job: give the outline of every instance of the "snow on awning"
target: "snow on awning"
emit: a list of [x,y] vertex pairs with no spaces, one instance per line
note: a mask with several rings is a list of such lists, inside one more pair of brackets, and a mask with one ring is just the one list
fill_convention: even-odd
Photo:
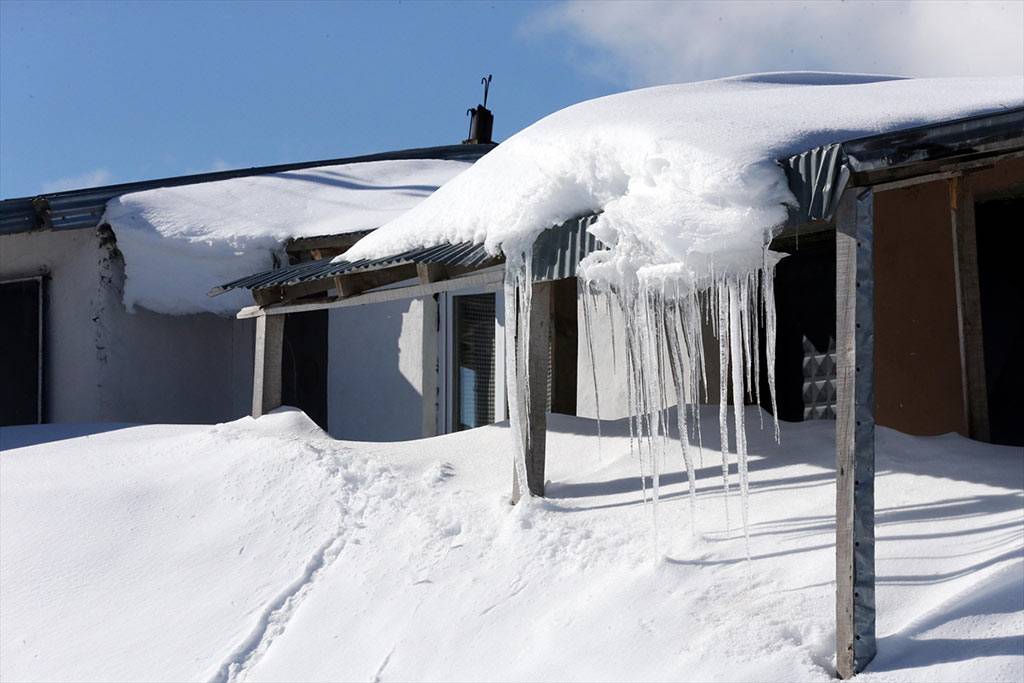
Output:
[[[345,274],[375,270],[418,263],[477,269],[503,262],[505,258],[488,254],[482,245],[469,242],[413,249],[391,256],[375,259],[361,259],[352,261],[328,259],[306,262],[253,274],[219,286],[208,292],[211,297],[235,289],[255,290],[294,285],[336,277]],[[588,214],[544,231],[539,237],[533,251],[533,279],[538,282],[575,277],[579,263],[587,254],[607,248],[586,229],[597,220],[597,214]]]

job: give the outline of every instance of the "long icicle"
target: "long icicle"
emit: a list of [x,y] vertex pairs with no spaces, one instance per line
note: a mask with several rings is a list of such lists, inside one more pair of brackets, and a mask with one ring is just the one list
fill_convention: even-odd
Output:
[[728,378],[729,354],[728,303],[728,292],[725,285],[721,284],[717,289],[716,305],[718,312],[719,362],[719,426],[721,450],[725,512],[727,533],[731,533],[731,528],[729,510],[729,451],[728,428]]
[[745,413],[743,383],[744,378],[743,347],[742,339],[738,338],[736,332],[742,329],[741,311],[744,304],[739,283],[734,279],[728,283],[729,297],[729,320],[732,363],[732,378],[734,417],[734,427],[740,484],[741,516],[745,541],[746,553],[749,560],[748,490],[747,450],[744,417]]
[[597,360],[594,354],[593,335],[590,295],[590,287],[588,283],[583,283],[583,290],[581,298],[584,316],[584,324],[592,376],[598,445],[598,457],[602,459],[601,417],[597,369],[596,370]]

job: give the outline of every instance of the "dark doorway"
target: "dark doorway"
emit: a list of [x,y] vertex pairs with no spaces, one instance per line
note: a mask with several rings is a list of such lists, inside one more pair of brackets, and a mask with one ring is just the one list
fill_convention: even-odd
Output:
[[327,373],[328,351],[328,310],[286,314],[283,337],[282,372],[282,403],[302,409],[322,429],[327,430]]
[[0,283],[0,319],[4,320],[0,337],[0,380],[3,388],[0,392],[0,426],[42,423],[42,348],[43,290],[42,277],[16,281]]
[[1024,250],[1024,197],[978,203],[975,212],[980,297],[990,432],[992,443],[1024,447],[1024,280],[1020,275],[1020,258]]

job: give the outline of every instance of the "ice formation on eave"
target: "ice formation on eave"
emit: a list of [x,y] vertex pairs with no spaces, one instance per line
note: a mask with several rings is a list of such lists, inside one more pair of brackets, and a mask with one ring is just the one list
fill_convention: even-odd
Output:
[[[612,248],[589,256],[580,264],[586,313],[604,296],[618,303],[625,321],[625,357],[635,443],[643,474],[653,476],[653,511],[657,515],[658,471],[668,445],[670,405],[680,404],[676,428],[692,491],[695,472],[686,423],[687,411],[707,393],[707,357],[717,356],[723,479],[729,492],[729,395],[761,394],[757,365],[760,328],[764,330],[769,373],[767,391],[774,395],[774,310],[772,278],[777,257],[766,249],[794,200],[776,160],[825,144],[1024,104],[1024,84],[1019,78],[919,79],[805,72],[750,75],[705,82],[649,88],[587,101],[556,112],[512,137],[416,208],[359,242],[344,258],[378,257],[442,243],[475,242],[508,257],[506,296],[518,305],[508,305],[507,346],[518,356],[528,353],[526,327],[531,302],[528,252],[540,231],[579,215],[602,212],[590,231]],[[520,489],[526,483],[521,461],[529,439],[529,378],[524,358],[512,358],[507,370],[510,411]],[[746,529],[746,442],[741,399],[734,406],[733,431]],[[704,348],[702,329],[710,326],[719,348]]]
[[251,301],[246,291],[232,292],[211,299],[206,292],[220,284],[271,268],[287,238],[331,235],[374,229],[415,206],[442,185],[471,165],[466,162],[430,159],[377,161],[320,167],[145,191],[121,196],[109,201],[103,219],[113,230],[125,263],[124,303],[130,310],[137,305],[159,313],[182,314],[209,312],[231,316]]

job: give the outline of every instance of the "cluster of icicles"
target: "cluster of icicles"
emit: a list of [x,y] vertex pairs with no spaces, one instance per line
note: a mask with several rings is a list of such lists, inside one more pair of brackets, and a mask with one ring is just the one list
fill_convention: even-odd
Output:
[[[622,354],[626,371],[631,455],[637,457],[644,502],[651,502],[656,536],[661,470],[677,440],[688,483],[691,518],[696,516],[696,483],[695,453],[703,467],[703,450],[699,406],[715,400],[708,393],[707,358],[717,353],[720,451],[727,527],[730,489],[729,414],[730,390],[732,396],[733,432],[741,502],[742,525],[749,552],[748,459],[743,399],[750,394],[758,406],[766,389],[775,415],[775,348],[776,326],[773,280],[777,255],[765,249],[761,264],[747,273],[714,275],[695,287],[670,278],[610,284],[581,276],[583,321],[591,364],[600,449],[600,402],[594,348],[594,320],[603,311],[610,328],[614,366],[619,367],[617,355]],[[517,303],[506,308],[506,376],[510,422],[513,435],[517,491],[527,491],[526,453],[533,435],[530,424],[529,322],[532,296],[530,259],[523,259],[505,271],[505,301]],[[617,348],[613,308],[617,305],[623,321],[624,348]],[[762,387],[759,359],[763,330],[767,371],[767,387]],[[670,436],[671,407],[675,406],[676,438]],[[717,348],[706,348],[705,330],[717,341]],[[774,419],[774,439],[779,440],[778,420]]]

